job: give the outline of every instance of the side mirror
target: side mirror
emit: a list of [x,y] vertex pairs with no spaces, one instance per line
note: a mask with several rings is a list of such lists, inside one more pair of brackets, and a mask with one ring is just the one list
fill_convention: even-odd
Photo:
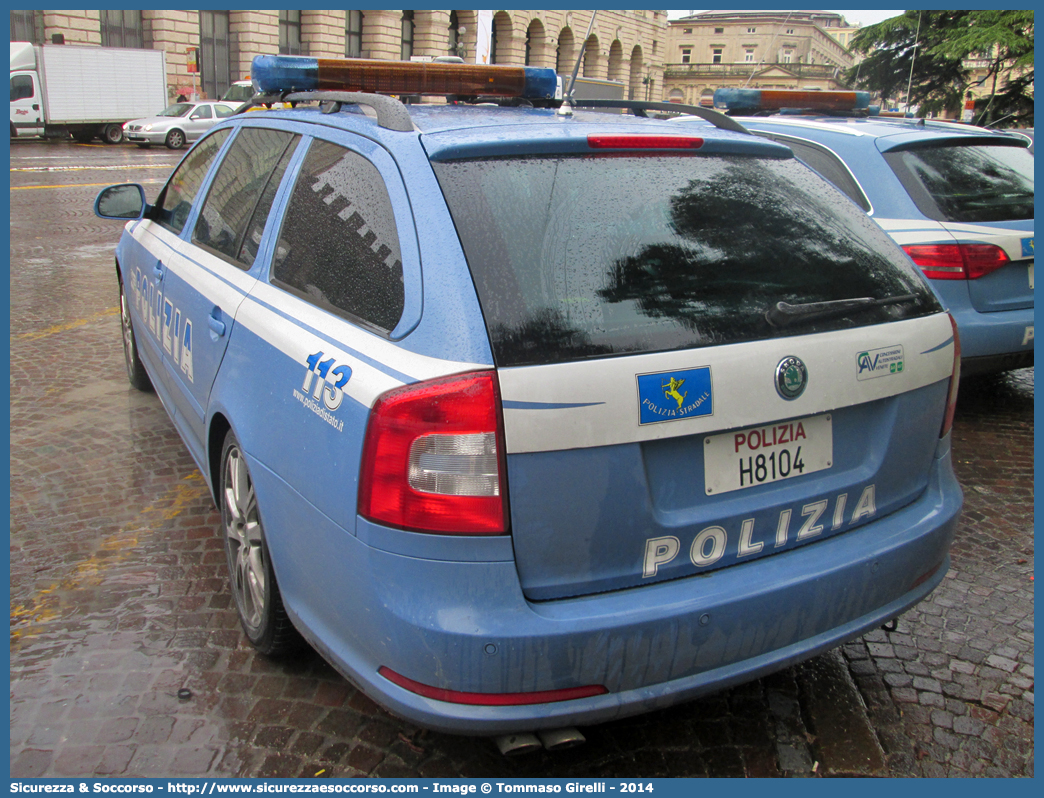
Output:
[[107,187],[98,194],[94,207],[95,214],[101,218],[130,220],[142,218],[148,206],[146,201],[144,188],[139,184],[122,184]]

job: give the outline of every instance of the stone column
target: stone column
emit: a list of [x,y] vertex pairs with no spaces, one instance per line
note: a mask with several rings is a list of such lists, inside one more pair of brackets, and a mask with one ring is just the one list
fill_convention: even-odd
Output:
[[345,46],[345,11],[307,11],[301,10],[301,32],[303,53],[316,58],[344,58]]
[[401,10],[378,10],[365,12],[362,41],[363,57],[375,59],[398,61],[401,56]]
[[277,54],[279,46],[278,11],[231,11],[230,16],[230,35],[233,46],[233,76],[239,79],[250,74],[251,61],[255,55],[268,55]]
[[188,73],[188,49],[200,47],[200,28],[198,11],[168,10],[152,18],[152,34],[153,48],[166,51],[168,94],[173,98],[182,92],[191,97],[191,92],[201,92],[199,74]]
[[96,10],[70,10],[66,11],[44,11],[44,26],[45,42],[50,43],[52,33],[62,33],[65,38],[65,43],[69,45],[93,45],[97,46],[101,44],[100,19],[100,13]]
[[449,11],[419,11],[415,11],[414,55],[430,57],[449,55]]

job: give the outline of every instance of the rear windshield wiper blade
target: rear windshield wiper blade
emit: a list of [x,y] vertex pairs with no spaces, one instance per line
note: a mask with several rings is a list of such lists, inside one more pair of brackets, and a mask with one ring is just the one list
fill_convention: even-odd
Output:
[[769,324],[775,327],[785,327],[800,321],[842,314],[848,311],[872,307],[913,302],[919,298],[914,294],[906,294],[882,298],[862,297],[829,301],[792,304],[782,301],[769,308],[765,315]]

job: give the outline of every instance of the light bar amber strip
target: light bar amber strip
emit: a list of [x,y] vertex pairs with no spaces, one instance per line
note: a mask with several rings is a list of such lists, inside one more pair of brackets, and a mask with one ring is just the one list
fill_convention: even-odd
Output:
[[404,62],[398,63],[374,60],[318,59],[318,86],[320,90],[360,91],[393,94],[408,94],[512,96],[521,96],[525,85],[525,70],[520,67],[471,65],[422,62]]
[[779,92],[762,89],[760,106],[767,109],[774,108],[796,108],[808,106],[826,110],[851,110],[856,108],[856,92],[832,91],[798,91],[790,90]]

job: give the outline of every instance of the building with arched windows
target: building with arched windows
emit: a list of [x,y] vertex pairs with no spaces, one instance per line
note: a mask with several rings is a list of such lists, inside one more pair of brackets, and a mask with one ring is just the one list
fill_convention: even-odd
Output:
[[[326,58],[359,57],[386,60],[425,60],[444,55],[458,55],[470,63],[522,64],[554,68],[561,74],[571,74],[592,13],[584,10],[460,10],[238,11],[206,10],[30,10],[11,12],[11,40],[86,45],[142,47],[166,50],[169,96],[198,94],[209,98],[220,97],[231,83],[249,76],[251,59],[257,54],[284,53]],[[639,10],[598,11],[579,72],[580,76],[622,82],[625,97],[658,100],[663,98],[663,67],[667,50],[667,11]]]

